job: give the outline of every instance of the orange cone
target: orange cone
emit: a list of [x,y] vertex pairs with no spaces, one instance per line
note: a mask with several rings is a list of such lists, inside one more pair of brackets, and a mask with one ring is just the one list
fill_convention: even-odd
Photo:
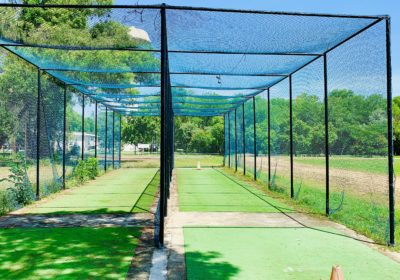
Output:
[[336,265],[335,264],[332,268],[330,280],[344,280],[344,275],[342,270],[340,266]]

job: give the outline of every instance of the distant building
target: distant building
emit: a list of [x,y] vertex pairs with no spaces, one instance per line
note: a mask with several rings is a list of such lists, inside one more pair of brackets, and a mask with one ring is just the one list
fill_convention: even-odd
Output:
[[132,144],[125,144],[123,147],[123,151],[130,152],[140,152],[138,153],[145,152],[153,152],[157,150],[157,148],[155,144],[142,144],[140,143],[136,145]]
[[[74,146],[78,146],[81,150],[82,148],[82,133],[80,132],[72,132],[71,134],[72,136],[70,140],[69,138],[68,145],[68,149],[70,149]],[[95,148],[95,138],[96,138],[95,134],[85,133],[84,134],[84,151],[88,151],[91,150]]]

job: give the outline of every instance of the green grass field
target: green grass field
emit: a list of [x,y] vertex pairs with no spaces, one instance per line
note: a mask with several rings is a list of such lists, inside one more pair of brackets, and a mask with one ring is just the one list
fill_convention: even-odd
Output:
[[345,279],[400,279],[400,264],[378,252],[355,240],[348,238],[315,230],[304,228],[217,228],[185,227],[184,232],[187,280],[202,279],[290,279],[303,280],[314,279],[329,279],[332,265],[340,265],[345,275]]
[[[136,169],[122,168],[117,170],[110,172],[89,182],[84,185],[53,196],[46,201],[35,204],[30,207],[26,208],[26,213],[34,214],[43,213],[61,214],[76,213],[116,213],[145,212],[149,211],[151,204],[154,199],[154,195],[157,190],[157,187],[146,189],[157,172],[157,169],[150,168]],[[143,207],[135,207],[139,204]]]
[[0,279],[125,279],[140,233],[137,228],[125,228],[22,228],[0,229]]
[[197,167],[197,163],[200,162],[201,167],[213,167],[222,166],[223,164],[223,156],[217,155],[207,155],[187,154],[188,155],[182,154],[175,154],[175,167],[179,168],[180,167]]
[[[330,156],[329,163],[331,168],[335,168],[349,170],[369,172],[373,173],[382,174],[387,174],[388,170],[388,162],[387,158],[365,158],[361,157],[339,156]],[[298,163],[310,164],[311,165],[325,166],[325,157],[295,157],[294,161]],[[394,160],[395,164],[394,166],[396,174],[400,174],[400,157],[395,157]]]
[[279,209],[283,209],[286,211],[290,211],[287,206],[267,196],[262,192],[248,185],[242,185],[227,177],[218,170],[207,168],[199,170],[195,169],[184,168],[180,169],[176,169],[177,174],[179,198],[179,206],[181,211],[219,212],[279,212]]

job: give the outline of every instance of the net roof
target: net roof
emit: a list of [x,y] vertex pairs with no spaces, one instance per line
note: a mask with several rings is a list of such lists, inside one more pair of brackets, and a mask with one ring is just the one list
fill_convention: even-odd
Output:
[[[166,21],[169,81],[174,115],[191,116],[208,116],[221,115],[240,106],[243,102],[267,90],[328,52],[382,20],[384,16],[362,16],[305,14],[276,12],[220,10],[159,5],[153,6],[93,6],[0,4],[0,46],[41,69],[56,79],[119,113],[134,116],[160,116],[161,76],[161,9],[166,10]],[[51,18],[28,26],[30,17],[40,18],[44,10],[58,15],[72,11],[75,15],[60,25],[51,25]]]

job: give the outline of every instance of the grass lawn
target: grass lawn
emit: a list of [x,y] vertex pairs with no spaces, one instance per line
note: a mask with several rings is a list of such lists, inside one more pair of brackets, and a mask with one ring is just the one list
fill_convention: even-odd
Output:
[[197,167],[197,163],[200,162],[202,168],[203,167],[222,166],[223,164],[223,156],[219,155],[209,155],[187,154],[177,154],[176,152],[175,157],[175,167],[179,168],[180,167]]
[[[80,187],[70,189],[70,190],[55,195],[44,202],[40,202],[29,207],[27,207],[25,213],[30,213],[34,214],[43,213],[61,214],[76,213],[118,213],[141,212],[147,212],[151,205],[150,200],[153,201],[155,192],[157,188],[146,189],[156,174],[157,169],[149,168],[136,169],[122,168],[117,170],[109,172],[93,181],[91,181]],[[147,199],[148,203],[144,203],[146,208],[135,207],[140,198]]]
[[209,168],[199,170],[184,168],[182,169],[176,169],[178,182],[179,206],[181,211],[219,212],[279,212],[279,208],[288,211],[287,206],[276,201],[262,192],[248,185],[240,185],[217,170]]
[[126,228],[22,228],[0,229],[0,279],[124,279],[135,251],[140,233],[138,228]]
[[[358,171],[371,172],[371,173],[386,174],[388,171],[388,162],[387,158],[365,158],[361,157],[339,156],[331,156],[329,160],[330,167],[334,168]],[[300,163],[322,166],[325,166],[325,157],[295,157],[293,161]],[[400,174],[400,157],[394,157],[394,168],[396,174]]]
[[345,275],[345,279],[400,279],[400,264],[359,242],[352,239],[311,229],[300,228],[199,228],[184,228],[185,251],[187,279],[297,279],[329,279],[332,265],[340,265]]

